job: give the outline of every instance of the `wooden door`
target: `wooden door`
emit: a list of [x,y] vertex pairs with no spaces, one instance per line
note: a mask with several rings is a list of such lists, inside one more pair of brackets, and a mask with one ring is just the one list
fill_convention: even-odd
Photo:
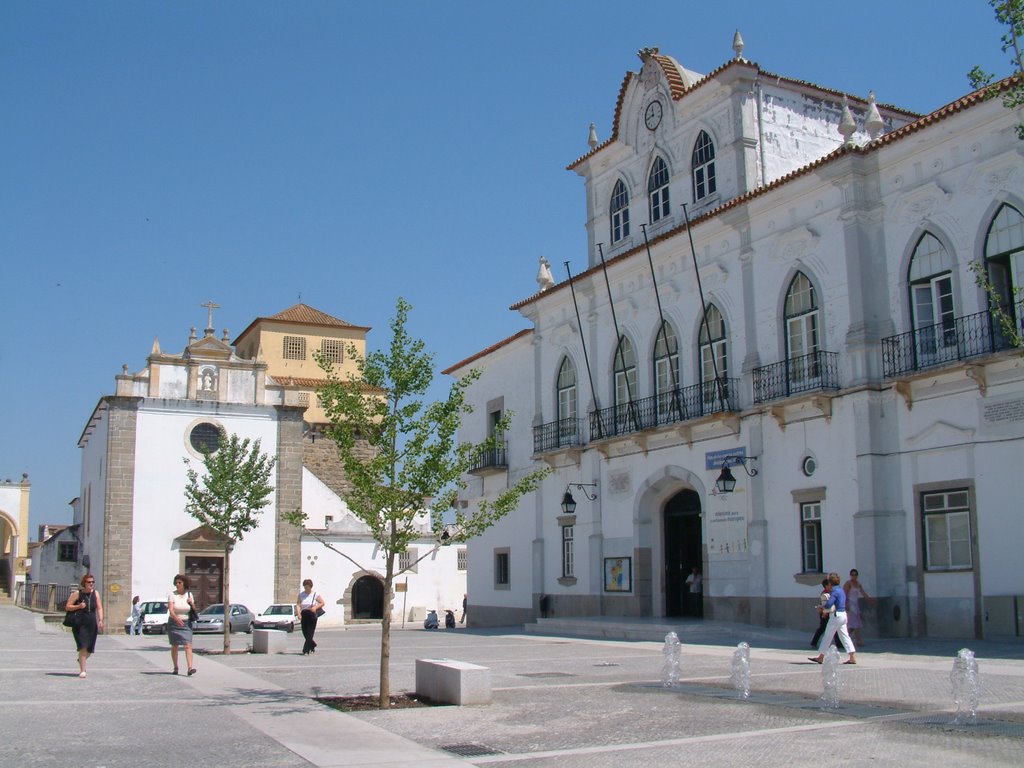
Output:
[[190,556],[185,557],[185,572],[191,583],[191,589],[198,611],[212,604],[223,602],[222,578],[223,572],[223,556]]

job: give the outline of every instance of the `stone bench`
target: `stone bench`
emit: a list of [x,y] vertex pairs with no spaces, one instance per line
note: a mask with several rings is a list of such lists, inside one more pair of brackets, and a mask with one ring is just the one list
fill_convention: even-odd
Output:
[[262,654],[281,653],[285,652],[287,644],[287,634],[284,630],[270,629],[254,629],[252,633],[252,647],[251,652]]
[[448,659],[416,659],[416,694],[436,703],[463,705],[473,705],[490,704],[492,698],[490,669],[479,665]]

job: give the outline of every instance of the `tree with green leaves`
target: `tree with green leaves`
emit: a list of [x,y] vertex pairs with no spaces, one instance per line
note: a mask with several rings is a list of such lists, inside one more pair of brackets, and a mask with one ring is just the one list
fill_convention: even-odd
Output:
[[[494,499],[484,500],[470,513],[454,504],[460,490],[465,487],[463,476],[480,456],[495,449],[501,433],[508,428],[510,414],[497,425],[494,435],[476,446],[456,441],[461,416],[473,410],[464,397],[467,389],[480,375],[476,370],[454,382],[445,399],[427,404],[424,400],[434,378],[434,363],[422,340],[412,338],[406,327],[411,306],[400,298],[391,324],[392,338],[389,348],[361,357],[353,345],[349,349],[358,370],[344,379],[338,378],[328,360],[317,358],[327,377],[317,392],[330,423],[326,434],[336,443],[349,488],[341,494],[350,511],[367,526],[384,559],[384,606],[381,628],[379,707],[390,707],[390,635],[394,580],[403,570],[396,571],[396,558],[423,536],[422,517],[428,512],[436,545],[425,557],[444,544],[462,543],[479,534],[516,508],[521,497],[536,490],[548,470],[542,469],[526,473]],[[341,555],[318,532],[305,528],[305,514],[298,510],[286,518]]]
[[[1001,37],[1002,51],[1009,54],[1013,74],[1018,75],[1024,72],[1024,57],[1022,57],[1021,40],[1024,29],[1024,0],[989,0],[989,5],[993,8],[997,21],[1007,29]],[[1002,87],[994,83],[996,76],[978,66],[974,66],[967,75],[974,89],[988,88],[988,98],[993,98],[1001,94],[1004,106],[1012,110],[1024,105],[1024,81],[1019,80]],[[1017,125],[1018,136],[1024,140],[1024,122]]]
[[[987,89],[986,98],[994,98],[1001,95],[1004,107],[1013,110],[1024,105],[1024,55],[1021,44],[1024,33],[1024,0],[989,0],[997,21],[1006,29],[1000,40],[1002,52],[1009,54],[1012,73],[1017,79],[995,83],[996,76],[977,65],[967,75],[974,89]],[[975,260],[970,266],[975,276],[975,283],[986,292],[993,321],[1009,344],[1017,347],[1024,346],[1024,335],[1015,322],[1011,305],[1024,302],[1024,287],[1018,285],[1011,296],[1008,290],[1001,292],[993,283],[984,264]],[[1024,122],[1017,122],[1017,136],[1024,141]]]
[[196,519],[211,528],[224,538],[223,590],[224,626],[223,653],[230,653],[230,556],[235,544],[258,525],[260,512],[269,504],[273,488],[269,478],[277,460],[261,452],[259,440],[240,439],[237,435],[226,436],[223,432],[219,435],[217,450],[202,452],[205,473],[201,475],[193,468],[187,458],[186,511]]

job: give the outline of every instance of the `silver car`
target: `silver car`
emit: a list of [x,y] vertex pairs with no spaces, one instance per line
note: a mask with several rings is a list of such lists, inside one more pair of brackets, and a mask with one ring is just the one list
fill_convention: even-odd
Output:
[[[222,604],[213,604],[201,611],[193,627],[193,631],[197,633],[223,633],[224,608]],[[231,604],[230,617],[230,631],[252,633],[255,616],[247,607],[241,604]]]

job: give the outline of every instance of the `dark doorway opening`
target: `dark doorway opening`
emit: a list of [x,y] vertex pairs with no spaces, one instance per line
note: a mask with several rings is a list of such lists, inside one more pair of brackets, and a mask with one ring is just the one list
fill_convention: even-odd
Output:
[[383,582],[374,576],[363,576],[357,580],[352,589],[352,606],[351,611],[353,619],[383,619],[384,596]]
[[664,512],[665,588],[666,616],[703,616],[702,593],[691,597],[686,580],[695,566],[703,570],[703,547],[700,498],[696,491],[687,488],[674,496],[665,504]]
[[222,580],[223,568],[223,557],[187,556],[185,558],[185,573],[190,581],[190,589],[196,603],[197,610],[201,610],[209,605],[223,602]]

